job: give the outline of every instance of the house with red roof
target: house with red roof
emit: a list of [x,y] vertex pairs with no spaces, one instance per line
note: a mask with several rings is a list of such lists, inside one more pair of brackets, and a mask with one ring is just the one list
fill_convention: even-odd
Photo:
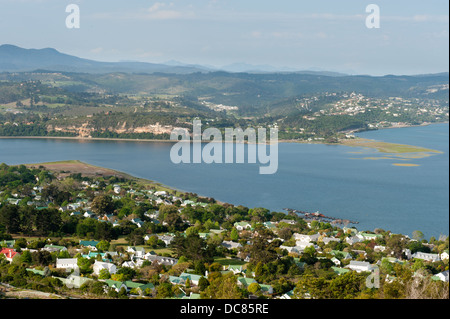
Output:
[[0,251],[0,255],[3,254],[4,254],[7,260],[11,262],[12,262],[13,258],[18,254],[14,249],[8,248],[2,248]]

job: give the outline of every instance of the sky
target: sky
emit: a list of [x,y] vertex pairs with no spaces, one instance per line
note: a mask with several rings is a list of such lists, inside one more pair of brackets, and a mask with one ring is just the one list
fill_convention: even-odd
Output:
[[[322,0],[310,1],[288,0],[177,0],[165,1],[131,0],[125,1],[103,0],[0,0],[0,44],[11,44],[26,48],[54,48],[61,52],[99,61],[137,61],[159,63],[175,60],[190,64],[208,65],[217,67],[237,63],[264,65],[301,70],[323,70],[357,74],[383,75],[390,74],[403,75],[449,72],[449,5],[447,0],[366,0]],[[80,10],[80,28],[67,29],[66,22],[68,14],[65,7],[70,4],[77,4]],[[379,28],[367,28],[366,20],[370,14],[365,11],[368,4],[376,4],[380,10]]]

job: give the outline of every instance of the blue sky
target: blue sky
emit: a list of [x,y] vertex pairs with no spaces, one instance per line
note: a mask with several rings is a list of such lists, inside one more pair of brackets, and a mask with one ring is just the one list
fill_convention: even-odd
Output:
[[[287,0],[270,1],[264,0],[179,0],[164,1],[132,0],[126,1],[86,0],[0,0],[0,44],[13,44],[27,48],[37,48],[52,47],[62,52],[100,61],[130,60],[161,63],[172,59],[187,63],[220,66],[235,63],[243,63],[300,69],[322,69],[357,74],[414,74],[444,72],[449,70],[449,9],[447,0],[397,0],[393,1],[377,0],[347,0],[339,1],[325,0],[309,1]],[[80,29],[66,29],[66,6],[71,3],[78,4],[81,14]],[[372,2],[380,7],[381,24],[379,29],[368,29],[365,24],[367,14],[364,9]]]

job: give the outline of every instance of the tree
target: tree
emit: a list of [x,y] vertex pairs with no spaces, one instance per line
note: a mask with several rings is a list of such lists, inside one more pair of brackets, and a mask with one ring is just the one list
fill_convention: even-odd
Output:
[[111,197],[107,195],[99,195],[94,198],[91,205],[91,209],[97,214],[110,214],[114,212],[114,205],[113,201]]
[[414,232],[413,230],[412,236],[413,234],[413,239],[419,241],[423,239],[424,238],[424,234],[420,231],[419,230],[415,230]]
[[234,227],[233,228],[230,235],[231,240],[237,242],[239,239],[239,234],[238,230]]
[[208,280],[207,278],[206,280],[206,278],[202,276],[199,280],[199,284],[198,284],[200,291],[204,291],[209,285],[210,284]]
[[316,278],[311,275],[305,275],[300,278],[294,290],[294,296],[298,299],[310,298],[317,299],[355,299],[361,292],[364,287],[366,276],[365,274],[359,274],[355,272],[349,272],[343,275],[337,276],[332,279],[327,279],[324,277],[320,277]]
[[36,252],[33,252],[32,255],[32,260],[33,264],[45,266],[51,263],[52,261],[52,257],[50,253],[51,252],[40,250]]
[[101,252],[103,252],[108,251],[110,244],[109,242],[105,240],[101,240],[96,246],[97,249]]
[[44,187],[41,193],[43,198],[47,199],[53,202],[60,192],[59,188],[56,185],[52,184],[51,184],[45,187]]
[[212,261],[214,251],[212,245],[211,247],[207,247],[206,241],[201,238],[196,234],[191,234],[185,237],[180,235],[175,237],[171,243],[171,247],[175,250],[177,257],[185,256],[189,260],[197,261],[198,262],[203,263]]
[[158,244],[158,237],[156,235],[152,235],[147,241],[146,244],[152,248],[157,248]]
[[263,264],[269,263],[277,258],[277,254],[273,247],[265,238],[261,237],[258,237],[253,240],[253,243],[250,248],[250,253],[251,261],[253,264],[257,264],[260,262]]
[[62,223],[61,215],[59,211],[55,209],[43,209],[36,212],[36,229],[39,234],[46,236],[51,232],[55,232],[59,231],[60,227],[61,227]]
[[135,246],[144,244],[143,230],[141,229],[136,229],[130,233],[127,237],[127,240],[130,244],[131,245]]
[[173,285],[168,282],[162,282],[156,289],[157,292],[156,297],[160,299],[164,299],[169,298],[174,296]]
[[397,258],[401,258],[403,251],[404,239],[402,235],[398,234],[393,234],[395,235],[390,236],[386,243],[387,248],[388,248],[393,252],[395,257]]
[[4,225],[5,228],[8,233],[17,233],[20,229],[19,209],[17,206],[13,205],[5,205],[7,206],[2,206],[0,209],[0,224]]
[[261,286],[258,283],[254,282],[255,283],[251,283],[248,287],[247,289],[250,293],[254,294],[256,294],[261,290]]
[[32,262],[32,255],[30,251],[28,250],[24,250],[21,255],[20,258],[20,260],[22,263],[29,264]]
[[109,241],[113,239],[117,239],[117,235],[115,233],[111,224],[112,223],[98,222],[97,222],[95,226],[95,236],[93,236],[97,239],[100,239],[105,241]]
[[219,272],[216,276],[210,280],[210,285],[206,288],[202,294],[203,297],[209,299],[241,299],[243,295],[237,284],[237,281],[234,275],[232,274],[221,275]]

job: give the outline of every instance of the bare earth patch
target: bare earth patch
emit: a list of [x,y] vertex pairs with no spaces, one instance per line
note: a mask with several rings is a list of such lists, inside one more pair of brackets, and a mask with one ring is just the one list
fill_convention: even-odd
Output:
[[132,178],[130,175],[107,168],[99,167],[84,163],[76,160],[71,161],[53,162],[48,163],[32,164],[28,164],[25,166],[36,168],[42,166],[49,171],[53,171],[59,173],[63,177],[73,174],[81,173],[83,176],[92,177],[100,176],[104,177],[113,176],[130,179]]

